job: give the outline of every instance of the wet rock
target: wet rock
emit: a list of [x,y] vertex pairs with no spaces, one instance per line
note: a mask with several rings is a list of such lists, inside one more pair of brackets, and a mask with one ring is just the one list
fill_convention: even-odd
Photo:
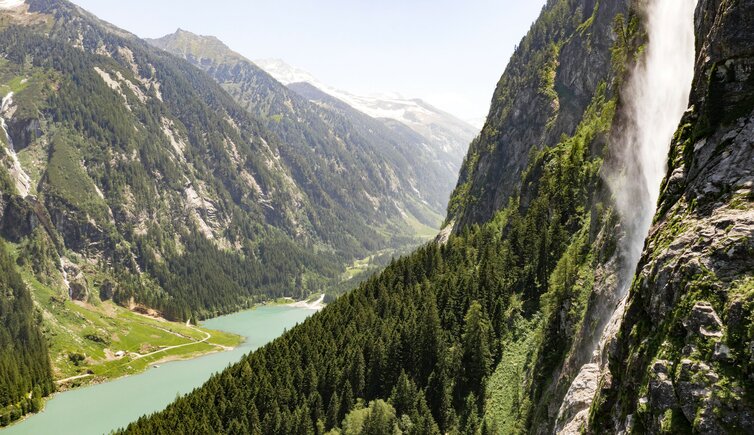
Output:
[[9,123],[9,133],[13,141],[14,147],[17,152],[26,148],[38,138],[42,136],[43,133],[41,128],[39,119],[33,118],[29,119],[13,118]]
[[68,293],[71,300],[82,301],[88,301],[90,293],[86,279],[79,267],[65,258],[61,258],[61,264],[65,273],[64,276],[68,281],[67,286]]
[[[750,400],[754,378],[750,368],[754,361],[754,342],[744,334],[752,317],[747,301],[730,292],[754,267],[754,209],[751,196],[754,177],[754,61],[753,43],[754,0],[727,1],[717,0],[699,0],[695,16],[697,63],[689,110],[681,123],[683,127],[670,155],[667,182],[658,201],[658,211],[638,267],[622,331],[642,331],[642,336],[622,333],[611,364],[625,368],[625,372],[617,374],[609,393],[601,393],[607,400],[592,412],[596,426],[591,433],[613,433],[611,422],[625,420],[625,415],[636,414],[643,424],[640,429],[649,433],[659,433],[663,429],[654,408],[670,405],[670,381],[681,413],[692,427],[691,433],[754,433],[751,416],[754,410]],[[662,346],[664,354],[681,356],[668,377],[668,367],[657,363],[655,348],[643,345],[647,340],[660,339],[667,330],[687,337]],[[677,316],[679,303],[691,308]],[[646,403],[642,404],[643,392],[647,390]],[[727,332],[731,339],[722,341]]]
[[570,434],[580,434],[582,429],[588,418],[588,411],[598,387],[601,373],[598,364],[590,363],[583,366],[572,383],[561,404],[558,414],[558,418],[556,424],[556,433],[565,435]]

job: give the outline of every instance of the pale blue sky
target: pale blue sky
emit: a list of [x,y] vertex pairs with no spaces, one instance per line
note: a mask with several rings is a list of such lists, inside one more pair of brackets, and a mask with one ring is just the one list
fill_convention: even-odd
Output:
[[306,70],[323,82],[341,89],[357,93],[397,92],[407,97],[419,97],[463,119],[472,119],[486,116],[494,88],[514,48],[539,14],[545,0],[211,0],[72,0],[105,20],[143,37],[158,37],[180,28],[200,34],[217,36],[233,49],[251,59],[279,58],[296,67]]

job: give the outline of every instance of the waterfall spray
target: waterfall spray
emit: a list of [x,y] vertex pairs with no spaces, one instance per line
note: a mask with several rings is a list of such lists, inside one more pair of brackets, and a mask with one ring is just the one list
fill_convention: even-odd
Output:
[[626,88],[622,93],[625,103],[625,113],[628,125],[617,149],[622,151],[621,161],[624,171],[622,176],[609,178],[608,183],[616,201],[616,206],[626,230],[626,239],[623,243],[626,252],[625,271],[627,276],[622,281],[621,297],[625,295],[637,264],[654,214],[659,194],[659,188],[666,171],[667,157],[672,137],[687,106],[694,72],[694,31],[693,24],[696,0],[650,0],[646,8],[646,27],[649,39],[643,60],[635,69]]
[[608,174],[607,182],[613,195],[625,234],[620,243],[622,257],[618,272],[618,280],[612,300],[620,302],[598,312],[598,326],[588,348],[588,363],[584,364],[573,381],[560,408],[556,429],[557,433],[579,433],[584,424],[600,378],[607,366],[606,346],[616,335],[622,319],[628,292],[655,212],[662,180],[666,172],[667,158],[673,135],[687,106],[694,72],[695,51],[694,42],[694,13],[697,0],[647,0],[645,7],[648,42],[640,62],[636,65],[626,86],[622,91],[625,128],[612,149],[616,151],[618,173]]

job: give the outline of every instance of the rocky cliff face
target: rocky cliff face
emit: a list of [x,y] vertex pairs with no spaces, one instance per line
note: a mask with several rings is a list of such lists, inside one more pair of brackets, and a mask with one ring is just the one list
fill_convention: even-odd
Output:
[[479,137],[472,142],[449,206],[449,221],[456,220],[456,228],[487,221],[504,206],[519,187],[518,181],[529,160],[531,150],[554,146],[565,135],[573,134],[600,83],[612,81],[611,50],[618,36],[613,30],[616,16],[627,12],[629,2],[625,0],[602,2],[591,0],[549,0],[538,20],[516,50],[494,93],[486,124]]
[[[336,209],[343,207],[338,219],[348,226],[348,215],[358,214],[363,218],[354,225],[377,225],[392,220],[401,227],[401,214],[412,216],[427,226],[436,227],[440,221],[456,176],[438,156],[425,150],[425,142],[418,134],[407,138],[395,133],[380,121],[360,113],[342,103],[343,109],[327,102],[314,101],[284,86],[249,60],[234,52],[215,37],[197,35],[181,30],[149,43],[187,60],[213,77],[241,105],[261,121],[285,143],[283,158],[294,161],[301,157],[312,166],[328,168],[327,176],[320,174],[313,181],[309,170],[293,171],[294,180],[314,198],[329,198],[329,207]],[[353,177],[353,174],[367,174],[362,177]]]
[[754,131],[754,1],[701,0],[698,4],[695,21],[697,40],[697,62],[690,105],[673,142],[655,220],[643,252],[617,339],[610,351],[610,372],[601,382],[601,391],[591,410],[590,432],[598,433],[623,431],[661,433],[751,433],[754,429],[754,357]]

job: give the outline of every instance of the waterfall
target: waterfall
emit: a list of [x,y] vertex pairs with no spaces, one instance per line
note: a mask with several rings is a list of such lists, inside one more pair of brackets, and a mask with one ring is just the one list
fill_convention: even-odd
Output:
[[672,137],[687,106],[693,78],[695,57],[694,46],[694,12],[697,0],[651,0],[647,6],[647,29],[649,41],[643,63],[637,66],[631,77],[627,88],[622,94],[626,103],[626,114],[629,125],[622,138],[623,142],[619,148],[625,153],[622,160],[625,170],[624,176],[612,178],[609,182],[622,221],[627,228],[627,240],[623,243],[627,249],[626,274],[621,296],[627,292],[655,212],[661,182],[666,172],[667,158]]
[[73,300],[73,296],[67,271],[66,272],[65,263],[63,257],[59,257],[59,266],[61,273],[63,281],[64,288],[66,289],[68,293],[69,299]]
[[31,180],[27,173],[25,172],[18,159],[10,133],[9,133],[5,118],[5,114],[9,112],[13,102],[13,92],[9,92],[0,103],[0,125],[5,135],[7,143],[6,152],[11,159],[11,166],[8,170],[15,183],[18,193],[23,197],[28,196],[31,184]]
[[695,54],[694,15],[697,0],[649,0],[645,6],[648,43],[642,58],[632,72],[626,87],[622,91],[626,129],[613,147],[619,151],[619,174],[609,174],[607,182],[614,197],[625,235],[620,244],[622,254],[613,301],[621,301],[597,313],[599,327],[593,336],[590,350],[591,360],[582,366],[570,387],[561,406],[555,431],[559,433],[578,433],[585,422],[601,376],[607,367],[606,345],[614,338],[620,327],[628,293],[656,208],[661,183],[666,171],[667,159],[672,138],[687,107],[694,71]]

